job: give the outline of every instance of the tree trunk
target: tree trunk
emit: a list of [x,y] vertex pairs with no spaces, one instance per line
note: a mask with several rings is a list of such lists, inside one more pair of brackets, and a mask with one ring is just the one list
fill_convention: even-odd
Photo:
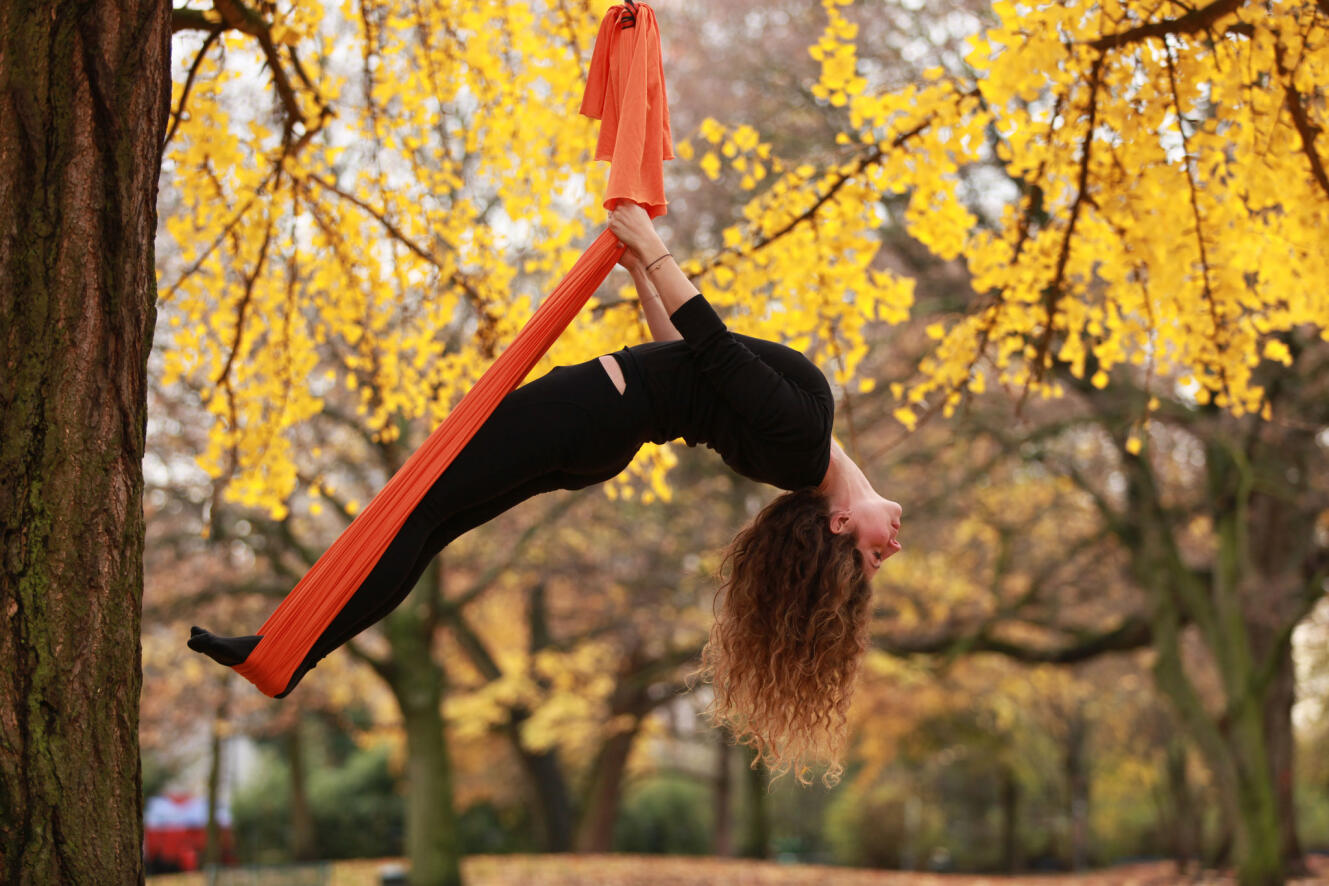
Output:
[[617,733],[606,740],[597,757],[597,764],[590,775],[591,785],[587,795],[587,802],[578,831],[577,849],[581,853],[606,853],[612,850],[613,833],[621,796],[622,779],[628,757],[638,730],[634,724],[633,729]]
[[571,852],[573,848],[573,814],[572,804],[557,749],[536,753],[523,748],[520,737],[520,726],[529,715],[522,712],[512,718],[506,731],[514,750],[521,760],[535,794],[543,842],[544,851],[551,853]]
[[1282,834],[1281,847],[1287,874],[1293,877],[1310,876],[1298,835],[1295,804],[1294,757],[1295,746],[1292,723],[1292,709],[1295,702],[1295,673],[1291,647],[1286,649],[1286,661],[1282,662],[1273,679],[1265,708],[1267,733],[1270,745],[1270,761],[1275,782],[1277,813]]
[[407,741],[405,782],[407,787],[406,848],[412,886],[457,886],[461,883],[459,842],[453,797],[451,765],[441,709],[446,689],[446,676],[432,654],[434,620],[429,602],[436,596],[438,565],[432,563],[407,600],[382,622],[392,651],[389,684],[401,710]]
[[1188,778],[1186,745],[1181,738],[1174,736],[1167,743],[1165,765],[1168,801],[1166,805],[1167,813],[1171,819],[1168,828],[1170,835],[1169,847],[1175,863],[1177,876],[1189,876],[1192,860],[1198,858],[1198,829],[1195,819],[1196,814]]
[[1089,724],[1082,705],[1077,705],[1069,716],[1065,762],[1068,797],[1070,863],[1072,871],[1081,872],[1088,868],[1089,838],[1089,776],[1086,758]]
[[[1282,758],[1290,765],[1290,746],[1280,755],[1280,734],[1289,728],[1290,698],[1276,690],[1292,666],[1288,646],[1291,627],[1296,624],[1295,585],[1287,580],[1284,567],[1268,560],[1269,552],[1295,534],[1289,526],[1270,538],[1269,527],[1279,527],[1290,515],[1252,493],[1256,485],[1250,458],[1217,432],[1207,442],[1205,453],[1210,511],[1215,531],[1216,551],[1211,574],[1199,574],[1186,565],[1145,459],[1129,459],[1130,492],[1136,532],[1133,568],[1141,586],[1155,588],[1154,671],[1159,689],[1168,697],[1210,770],[1231,835],[1231,847],[1240,886],[1271,886],[1285,882],[1289,829],[1295,835],[1294,809],[1280,797],[1276,772]],[[1185,612],[1212,658],[1224,694],[1222,710],[1215,715],[1207,707],[1181,662],[1181,613]],[[1252,503],[1260,503],[1259,519],[1252,520]],[[1251,544],[1252,528],[1262,533],[1257,544]]]
[[770,851],[770,818],[767,803],[769,775],[765,766],[758,763],[748,766],[747,789],[747,816],[745,832],[741,852],[742,857],[762,859],[768,858]]
[[0,772],[0,883],[142,883],[142,809],[138,736],[143,527],[141,466],[145,439],[146,367],[155,317],[155,206],[163,136],[169,101],[170,5],[162,0],[117,0],[105,3],[12,1],[0,5],[0,400]]
[[[556,747],[542,752],[532,752],[524,746],[521,737],[521,726],[529,717],[529,711],[522,708],[513,711],[509,719],[507,734],[514,750],[522,761],[536,793],[546,851],[557,853],[572,851],[574,843],[574,814],[567,782]],[[528,588],[527,615],[529,635],[529,653],[533,659],[551,643],[548,615],[546,585],[537,581]],[[493,680],[501,674],[496,663],[489,659],[484,672]]]
[[715,832],[713,854],[720,857],[730,857],[734,855],[734,848],[732,824],[732,752],[727,733],[722,730],[713,730],[717,739],[715,762],[715,779],[714,802]]
[[221,786],[223,778],[224,752],[223,724],[225,720],[227,706],[223,689],[223,699],[219,704],[212,723],[210,746],[210,765],[207,789],[207,813],[206,836],[203,865],[206,870],[220,866],[222,859],[221,827],[219,818]]
[[297,715],[286,735],[286,741],[291,777],[292,816],[291,823],[291,841],[290,848],[293,859],[297,861],[310,861],[317,858],[317,849],[315,835],[315,824],[309,800],[306,775],[305,748],[304,735],[302,729],[303,719]]
[[1014,767],[1005,762],[1001,769],[1001,829],[1002,863],[1003,869],[1009,874],[1015,874],[1023,867],[1023,859],[1020,851],[1019,834],[1019,808],[1020,788]]
[[638,684],[633,678],[634,667],[629,666],[626,675],[620,674],[618,687],[610,709],[610,719],[615,720],[625,715],[633,718],[631,727],[614,733],[605,740],[592,767],[578,834],[578,851],[596,853],[609,852],[612,847],[613,833],[622,793],[622,782],[629,756],[640,729],[642,719],[653,708],[645,682]]

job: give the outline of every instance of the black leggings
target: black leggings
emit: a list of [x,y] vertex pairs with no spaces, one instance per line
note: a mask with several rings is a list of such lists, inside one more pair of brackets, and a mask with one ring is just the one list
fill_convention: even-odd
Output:
[[407,596],[431,560],[454,539],[536,494],[559,489],[579,489],[613,478],[628,465],[642,444],[651,438],[651,412],[646,388],[631,361],[618,360],[628,382],[621,395],[598,359],[573,366],[559,367],[509,394],[414,509],[365,580],[313,646],[291,681],[292,686],[323,657],[388,614]]

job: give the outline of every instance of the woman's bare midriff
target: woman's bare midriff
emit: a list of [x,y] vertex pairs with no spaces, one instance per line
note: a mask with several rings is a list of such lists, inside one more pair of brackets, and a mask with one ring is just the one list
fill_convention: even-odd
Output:
[[599,360],[618,392],[622,395],[625,391],[626,385],[626,381],[621,368],[617,361],[610,355],[602,355]]

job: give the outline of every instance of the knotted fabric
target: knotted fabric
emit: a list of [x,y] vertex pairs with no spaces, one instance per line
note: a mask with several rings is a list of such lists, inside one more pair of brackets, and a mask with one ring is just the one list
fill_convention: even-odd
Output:
[[[534,313],[522,330],[450,413],[292,589],[258,631],[262,638],[237,671],[271,697],[282,692],[321,634],[364,581],[410,513],[507,394],[515,390],[621,258],[624,248],[608,230],[601,233]],[[595,158],[612,162],[604,204],[609,209],[624,201],[640,203],[653,218],[666,213],[662,161],[673,157],[657,23],[650,6],[638,3],[633,28],[620,28],[627,7],[612,6],[601,21],[581,111],[602,121]]]
[[[663,160],[674,159],[657,23],[651,8],[639,4],[635,27],[623,31],[620,24],[628,12],[625,6],[612,6],[602,21],[596,41],[580,113],[602,121],[594,159],[612,161],[604,204],[610,210],[621,200],[641,204],[653,218],[665,214],[666,203],[663,182]],[[641,162],[623,163],[614,160],[623,157],[638,157]]]

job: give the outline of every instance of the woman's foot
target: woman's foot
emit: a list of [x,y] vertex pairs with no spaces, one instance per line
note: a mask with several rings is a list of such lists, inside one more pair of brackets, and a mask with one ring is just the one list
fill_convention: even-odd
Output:
[[187,643],[190,649],[208,656],[220,664],[233,667],[244,662],[262,638],[259,634],[240,637],[220,637],[194,625],[191,629],[191,636]]

